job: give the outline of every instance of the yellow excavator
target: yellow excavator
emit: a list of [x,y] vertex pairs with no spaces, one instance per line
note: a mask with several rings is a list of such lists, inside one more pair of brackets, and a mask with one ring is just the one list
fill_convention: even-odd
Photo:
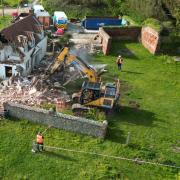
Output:
[[92,107],[97,107],[99,108],[109,110],[107,109],[112,109],[118,100],[120,95],[119,88],[120,90],[120,83],[118,79],[113,83],[108,83],[104,84],[101,80],[101,75],[103,71],[98,72],[91,66],[84,61],[79,57],[75,56],[71,54],[69,48],[66,47],[61,50],[54,63],[50,68],[50,74],[54,74],[54,72],[58,70],[62,70],[68,66],[73,66],[76,68],[84,75],[88,78],[88,81],[86,81],[82,84],[82,88],[79,92],[72,95],[72,99],[77,101],[78,103],[72,105],[72,110],[76,111],[81,110],[87,110],[91,108]]

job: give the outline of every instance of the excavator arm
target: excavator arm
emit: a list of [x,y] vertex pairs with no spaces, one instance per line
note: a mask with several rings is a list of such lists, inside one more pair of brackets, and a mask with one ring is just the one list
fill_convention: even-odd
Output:
[[54,64],[50,67],[50,74],[52,74],[58,69],[63,66],[64,67],[71,65],[73,65],[75,67],[85,75],[86,75],[90,82],[99,82],[100,80],[100,78],[96,71],[79,57],[73,55],[69,53],[69,49],[66,47],[62,49],[62,50],[57,57]]
[[67,47],[64,47],[57,57],[54,63],[51,65],[49,71],[51,75],[61,68],[62,69],[66,67],[71,65],[78,69],[82,74],[86,75],[89,81],[84,82],[82,86],[81,91],[72,95],[72,98],[78,100],[78,104],[73,104],[72,108],[74,111],[79,110],[87,110],[91,107],[99,107],[105,109],[112,109],[116,102],[118,101],[119,97],[119,89],[120,85],[119,80],[115,83],[108,83],[104,85],[100,78],[101,72],[99,73],[92,67],[80,58],[80,57],[72,55]]

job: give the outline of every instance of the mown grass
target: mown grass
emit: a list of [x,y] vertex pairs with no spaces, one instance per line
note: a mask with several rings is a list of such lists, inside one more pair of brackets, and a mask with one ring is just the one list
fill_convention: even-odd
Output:
[[[108,134],[107,138],[103,140],[67,132],[55,129],[49,129],[45,135],[45,144],[47,145],[100,153],[131,158],[137,158],[155,162],[172,164],[180,166],[180,154],[172,148],[176,146],[180,146],[179,138],[180,126],[179,118],[180,96],[179,92],[180,86],[180,65],[176,65],[172,62],[167,61],[168,57],[163,55],[153,56],[138,43],[130,42],[122,42],[120,43],[114,42],[111,55],[107,56],[100,54],[95,57],[97,63],[107,63],[108,73],[103,76],[103,79],[107,81],[113,81],[114,77],[119,77],[121,81],[121,97],[120,101],[121,107],[117,108],[108,118],[109,124]],[[178,170],[174,169],[149,165],[140,165],[135,163],[119,160],[115,160],[108,158],[55,150],[49,150],[41,154],[31,154],[31,143],[35,136],[38,130],[45,130],[43,126],[32,124],[26,121],[14,121],[4,120],[0,122],[0,177],[6,179],[88,179],[147,179],[178,179]],[[124,59],[123,72],[118,71],[115,62],[117,55],[123,52],[127,53],[123,55]],[[128,132],[132,132],[129,146],[124,146]],[[140,106],[134,108],[128,105],[131,100]]]

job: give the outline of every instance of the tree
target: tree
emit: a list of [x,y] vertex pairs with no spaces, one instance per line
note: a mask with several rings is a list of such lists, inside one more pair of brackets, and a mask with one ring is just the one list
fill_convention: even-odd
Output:
[[106,2],[108,9],[112,16],[116,16],[121,14],[122,12],[122,6],[124,2],[124,0],[106,0]]
[[72,45],[70,41],[70,40],[72,37],[72,35],[68,33],[65,33],[64,35],[59,38],[58,46],[59,44],[60,48],[67,47],[71,46]]
[[4,16],[4,2],[5,1],[1,0],[2,13],[3,18]]

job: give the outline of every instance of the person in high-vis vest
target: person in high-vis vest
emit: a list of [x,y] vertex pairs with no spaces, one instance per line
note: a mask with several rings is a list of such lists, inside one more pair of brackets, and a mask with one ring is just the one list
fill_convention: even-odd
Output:
[[38,152],[39,151],[43,151],[43,140],[44,138],[41,132],[38,132],[36,139],[37,147]]
[[122,69],[123,59],[121,55],[119,55],[116,61],[117,67],[118,65],[118,70],[121,70]]

